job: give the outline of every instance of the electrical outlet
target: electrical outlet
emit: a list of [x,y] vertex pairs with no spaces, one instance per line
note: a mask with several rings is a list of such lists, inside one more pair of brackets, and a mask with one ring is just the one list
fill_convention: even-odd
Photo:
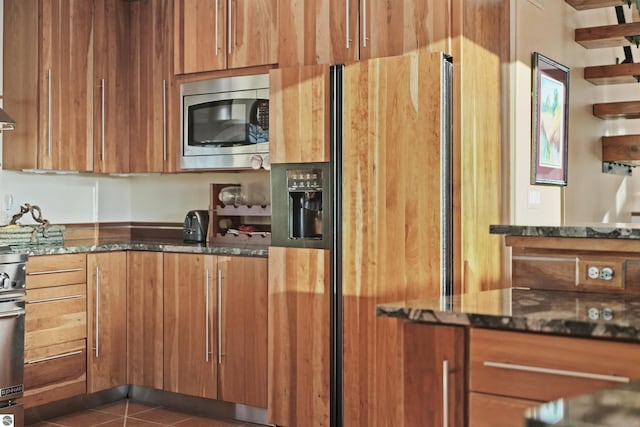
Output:
[[587,271],[587,275],[589,279],[594,279],[592,280],[598,279],[601,277],[601,273],[599,268],[595,266],[590,266]]
[[609,267],[603,267],[600,271],[600,273],[599,278],[603,280],[608,280],[606,281],[612,280],[614,276],[614,272],[613,268]]

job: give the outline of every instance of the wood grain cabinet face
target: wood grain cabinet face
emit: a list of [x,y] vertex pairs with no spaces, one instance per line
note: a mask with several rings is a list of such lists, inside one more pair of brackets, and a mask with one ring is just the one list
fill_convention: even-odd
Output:
[[[471,425],[518,425],[522,423],[524,409],[537,403],[591,392],[611,387],[640,378],[640,369],[636,363],[640,354],[640,348],[635,344],[539,334],[471,328],[469,343],[469,390],[471,394],[470,421],[476,419]],[[501,414],[501,424],[482,423],[475,418],[484,413],[477,401],[485,401],[494,408],[492,412]],[[487,399],[491,396],[497,396],[505,399]]]
[[126,313],[127,302],[126,287],[127,283],[126,252],[110,252],[108,253],[92,253],[87,255],[87,288],[88,302],[87,313],[88,319],[87,338],[88,363],[87,391],[91,393],[126,384],[127,349],[126,344]]
[[70,397],[81,395],[86,392],[86,339],[87,333],[86,258],[84,254],[33,256],[27,262],[25,340],[25,392],[23,402],[27,408]]
[[93,2],[84,0],[8,0],[4,6],[4,27],[11,35],[5,39],[5,78],[13,83],[7,86],[4,95],[4,106],[20,126],[18,132],[7,134],[4,140],[4,169],[45,169],[87,171],[93,171],[93,105],[94,99],[93,28]]
[[174,0],[175,19],[174,24],[174,70],[176,74],[184,74],[271,64],[277,63],[277,0]]

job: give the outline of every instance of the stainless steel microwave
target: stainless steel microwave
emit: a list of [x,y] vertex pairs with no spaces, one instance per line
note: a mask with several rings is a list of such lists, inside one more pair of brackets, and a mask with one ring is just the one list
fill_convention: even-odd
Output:
[[235,169],[258,168],[269,163],[269,78],[268,74],[229,77],[181,84],[181,131],[182,139],[180,165],[181,170],[198,169]]

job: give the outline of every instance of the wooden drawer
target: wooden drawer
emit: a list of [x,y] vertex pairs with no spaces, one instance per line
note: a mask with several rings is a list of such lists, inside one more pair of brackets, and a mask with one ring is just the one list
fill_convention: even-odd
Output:
[[609,341],[563,337],[541,334],[512,332],[471,328],[470,333],[470,359],[469,390],[530,400],[547,401],[611,387],[640,377],[640,345]]
[[72,342],[29,350],[25,351],[25,360],[24,381],[25,389],[23,401],[25,407],[32,407],[74,396],[86,394],[86,339]]
[[64,254],[62,255],[51,255],[30,257],[27,263],[27,271],[26,286],[27,290],[44,287],[86,283],[86,254]]
[[524,425],[524,414],[526,409],[539,406],[542,402],[491,395],[480,393],[471,392],[469,395],[469,427],[507,427],[520,426]]
[[25,349],[47,346],[80,339],[85,339],[87,335],[87,313],[86,284],[82,284],[27,290],[26,302],[25,333]]

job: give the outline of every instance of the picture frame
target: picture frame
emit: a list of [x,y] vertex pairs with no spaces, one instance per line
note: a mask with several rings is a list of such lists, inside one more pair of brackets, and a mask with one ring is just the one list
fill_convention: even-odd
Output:
[[568,152],[569,87],[570,73],[569,68],[549,58],[538,52],[534,52],[532,56],[532,126],[531,185],[554,185],[567,186]]

